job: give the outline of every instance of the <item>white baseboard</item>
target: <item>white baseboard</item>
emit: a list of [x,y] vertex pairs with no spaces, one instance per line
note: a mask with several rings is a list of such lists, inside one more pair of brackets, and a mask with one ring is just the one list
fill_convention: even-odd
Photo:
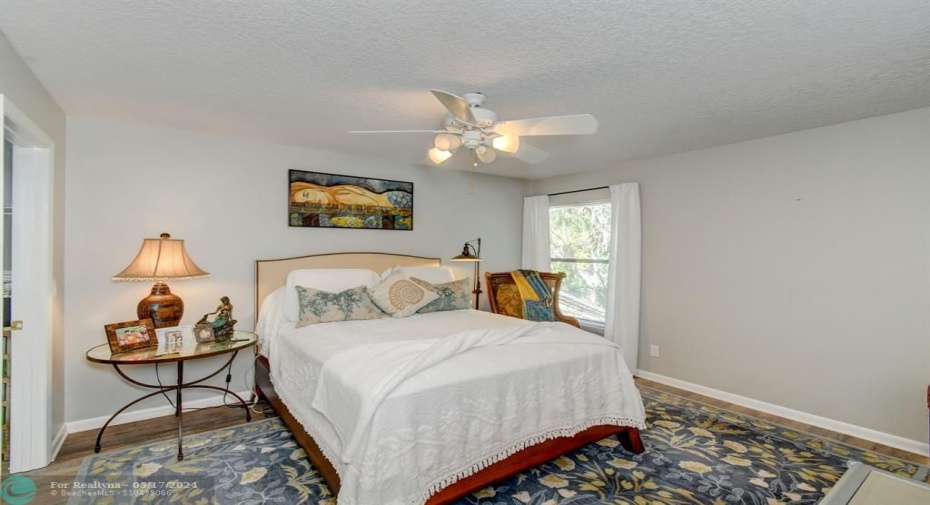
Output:
[[52,442],[51,452],[50,456],[49,461],[52,462],[56,459],[59,452],[68,434],[68,429],[66,424],[62,424],[62,425]]
[[757,400],[673,378],[645,371],[638,370],[636,376],[667,385],[766,413],[870,441],[923,456],[927,455],[928,445],[925,443],[832,419]]
[[[112,421],[109,426],[113,426],[123,424],[175,414],[174,409],[169,405],[139,410],[125,411]],[[110,415],[68,422],[64,425],[68,434],[89,430],[98,429],[104,425],[110,416]],[[223,405],[223,395],[184,402],[185,411],[189,409],[212,407]],[[251,391],[236,392],[241,397],[247,402],[251,395]],[[234,397],[226,396],[227,403],[231,403],[236,401]]]

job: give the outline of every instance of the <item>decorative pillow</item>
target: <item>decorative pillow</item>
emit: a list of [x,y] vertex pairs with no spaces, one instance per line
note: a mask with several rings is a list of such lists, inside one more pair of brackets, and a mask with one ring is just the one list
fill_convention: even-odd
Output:
[[437,294],[440,297],[431,302],[418,310],[417,313],[425,313],[441,311],[467,309],[471,308],[471,295],[472,281],[470,277],[463,279],[446,283],[436,284],[431,283],[416,277],[411,277],[410,280],[422,287]]
[[358,286],[374,287],[379,280],[377,273],[371,270],[363,269],[300,269],[289,272],[286,282],[286,316],[288,321],[298,321],[300,309],[296,287],[299,286],[333,293],[337,293]]
[[382,317],[382,313],[372,302],[368,290],[365,286],[360,286],[335,293],[300,286],[296,286],[300,306],[299,319],[296,326],[298,328],[312,324],[342,321],[377,319]]
[[380,309],[396,318],[408,317],[424,306],[437,299],[439,295],[423,288],[410,280],[402,273],[392,273],[371,291],[371,299]]
[[393,273],[401,273],[408,278],[416,277],[422,280],[435,284],[450,282],[455,279],[453,272],[448,267],[404,267],[396,265],[382,272],[380,278],[385,279]]

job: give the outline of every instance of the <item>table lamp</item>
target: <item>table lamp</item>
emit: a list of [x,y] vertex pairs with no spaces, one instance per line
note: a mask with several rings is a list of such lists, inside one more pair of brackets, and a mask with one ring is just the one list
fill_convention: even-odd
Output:
[[[466,242],[465,243],[461,254],[452,258],[451,261],[464,262],[474,262],[474,287],[473,292],[476,298],[475,304],[475,308],[479,310],[479,301],[482,291],[479,276],[479,268],[481,245],[481,238],[477,238]],[[473,244],[477,242],[477,249]]]
[[184,307],[182,299],[171,292],[165,280],[182,280],[208,277],[209,273],[199,268],[188,255],[185,249],[183,240],[171,239],[169,233],[162,233],[159,238],[144,239],[141,249],[130,265],[112,278],[117,281],[155,281],[150,295],[142,299],[137,306],[138,319],[152,319],[155,328],[176,326],[181,322]]

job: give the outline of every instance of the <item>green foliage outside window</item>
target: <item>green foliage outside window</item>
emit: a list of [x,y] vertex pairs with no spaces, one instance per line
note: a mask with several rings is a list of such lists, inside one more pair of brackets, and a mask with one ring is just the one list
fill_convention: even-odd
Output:
[[583,319],[603,322],[605,317],[610,233],[611,227],[611,211],[609,202],[585,205],[557,207],[550,208],[550,247],[551,267],[554,272],[565,272],[566,276],[561,289],[562,300],[560,306],[564,313]]

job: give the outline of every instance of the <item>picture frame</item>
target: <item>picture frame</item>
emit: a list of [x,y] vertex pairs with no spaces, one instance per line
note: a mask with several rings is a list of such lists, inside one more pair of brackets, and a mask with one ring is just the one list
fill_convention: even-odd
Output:
[[109,346],[112,353],[119,353],[144,348],[157,346],[157,337],[152,319],[143,319],[139,320],[122,322],[108,324],[104,326]]
[[180,354],[184,347],[184,344],[180,341],[174,342],[170,342],[167,341],[163,342],[159,342],[155,354],[156,357],[165,356],[176,354]]
[[205,323],[198,324],[193,327],[193,331],[194,337],[198,343],[211,342],[215,340],[214,332],[211,324],[209,322]]
[[188,342],[194,340],[193,325],[182,325],[180,326],[157,328],[155,331],[158,344],[175,344],[179,345],[184,342]]
[[289,227],[343,228],[397,230],[413,231],[413,216],[414,186],[412,182],[398,181],[305,171],[289,169],[288,222]]

